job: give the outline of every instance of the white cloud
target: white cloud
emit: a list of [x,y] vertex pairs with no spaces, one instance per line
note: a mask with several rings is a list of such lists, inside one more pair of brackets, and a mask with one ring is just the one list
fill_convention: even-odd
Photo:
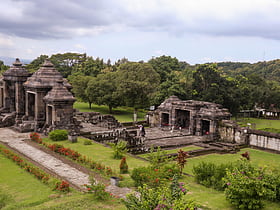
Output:
[[10,37],[3,35],[0,34],[0,47],[5,48],[9,48],[14,46],[14,43],[11,37]]

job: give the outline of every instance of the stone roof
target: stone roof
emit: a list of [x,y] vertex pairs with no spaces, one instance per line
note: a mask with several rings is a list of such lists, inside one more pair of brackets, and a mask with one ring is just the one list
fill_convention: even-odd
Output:
[[39,70],[35,72],[32,76],[28,78],[26,82],[25,81],[24,86],[32,88],[51,88],[55,86],[57,82],[62,80],[64,81],[64,86],[68,87],[72,87],[71,86],[67,81],[68,80],[63,80],[63,79],[62,75],[55,69],[53,64],[49,61],[51,60],[46,59],[45,61],[39,69]]
[[25,79],[30,76],[30,74],[22,65],[22,64],[18,58],[16,58],[15,62],[13,64],[8,70],[3,73],[3,79],[5,80],[9,80],[16,81],[21,80],[21,77],[23,80],[27,80]]
[[74,101],[76,100],[72,94],[63,84],[63,80],[59,80],[52,89],[52,90],[48,92],[46,96],[43,99],[44,101],[51,102],[71,101],[75,102]]

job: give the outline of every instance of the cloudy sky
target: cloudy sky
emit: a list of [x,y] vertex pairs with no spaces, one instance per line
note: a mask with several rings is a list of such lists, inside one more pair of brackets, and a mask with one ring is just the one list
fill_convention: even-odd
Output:
[[4,56],[25,59],[34,59],[42,54],[48,55],[67,52],[85,52],[91,56],[114,60],[125,57],[133,61],[148,60],[154,56],[169,55],[192,64],[209,62],[230,61],[253,62],[276,59],[280,58],[280,0],[274,0],[5,0],[1,2],[0,25],[0,56]]

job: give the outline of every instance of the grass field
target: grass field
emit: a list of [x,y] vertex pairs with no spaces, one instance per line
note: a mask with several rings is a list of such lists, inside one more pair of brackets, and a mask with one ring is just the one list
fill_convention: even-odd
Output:
[[[195,146],[191,145],[192,146],[188,146],[180,148],[181,149],[186,152],[188,151],[202,149],[202,147]],[[172,154],[177,153],[179,149],[177,148],[178,149],[166,150],[165,150],[167,154]],[[145,153],[147,154],[141,154],[137,156],[144,158],[148,158],[149,157],[149,153]]]
[[[54,193],[53,191],[30,175],[26,173],[12,162],[4,157],[0,156],[0,165],[1,169],[0,182],[0,193],[5,192],[12,198],[9,202],[9,209],[39,209],[70,209],[112,209],[121,210],[126,208],[118,201],[120,200],[101,202],[97,202],[91,199],[90,195],[83,195],[77,192],[72,193],[63,197],[50,200],[49,195]],[[258,166],[280,167],[280,155],[252,149],[246,148],[235,154],[227,154],[223,155],[217,154],[212,154],[193,158],[189,158],[184,170],[187,174],[192,174],[192,167],[202,161],[218,163],[224,163],[234,161],[240,159],[240,154],[249,151],[252,163]],[[204,207],[204,209],[211,209],[216,210],[220,209],[227,210],[234,210],[232,208],[225,198],[224,193],[195,183],[194,178],[190,176],[184,176],[181,180],[187,184],[186,186],[189,191],[187,196],[195,201]],[[83,145],[83,139],[79,138],[77,143],[71,143],[67,141],[57,142],[58,143],[76,150],[83,154],[117,170],[119,169],[120,160],[114,160],[112,157],[112,150],[109,148],[97,143],[93,143],[92,145]],[[135,158],[129,155],[127,159],[130,171],[134,168],[141,166],[146,166],[150,163]],[[280,209],[280,204],[269,202],[266,206],[265,210],[269,210]],[[197,147],[190,146],[183,149],[186,150],[190,150],[197,149]],[[49,139],[43,139],[47,142],[51,142]],[[171,149],[169,152],[173,152]]]
[[267,119],[253,118],[238,118],[237,120],[238,124],[245,127],[249,125],[247,124],[250,123],[252,125],[250,126],[252,129],[256,129],[261,130],[265,128],[270,128],[279,129],[280,127],[280,120],[271,120]]
[[122,210],[126,209],[123,204],[119,200],[115,199],[104,202],[94,200],[90,194],[86,194],[78,192],[74,190],[69,194],[60,194],[54,191],[48,186],[44,184],[37,179],[32,175],[26,172],[18,166],[13,162],[0,154],[0,169],[1,167],[0,176],[0,210],[15,210],[13,209],[22,210],[41,210],[45,209],[52,210],[58,209],[69,210],[80,210],[89,209],[93,210],[102,209],[111,209]]
[[[194,165],[196,165],[203,161],[206,162],[211,162],[217,164],[232,162],[237,160],[241,158],[240,154],[246,151],[250,152],[250,157],[253,164],[257,166],[279,168],[280,166],[280,155],[258,150],[246,148],[235,154],[213,154],[191,158],[189,158],[187,163],[184,169],[184,172],[193,175],[192,169]],[[192,198],[202,205],[207,207],[211,209],[220,209],[227,210],[234,209],[230,205],[226,200],[223,192],[217,191],[213,189],[205,187],[196,183],[195,182],[193,177],[186,176],[181,180],[188,184],[188,188],[190,191],[188,196]],[[280,204],[269,202],[267,202],[265,209],[269,210],[280,209]]]
[[[133,120],[133,115],[134,111],[133,108],[127,107],[117,107],[119,108],[114,108],[113,111],[112,115],[119,121],[122,122],[132,122]],[[88,103],[80,102],[75,102],[74,104],[74,108],[77,109],[82,112],[99,112],[102,114],[110,114],[109,111],[108,107],[103,105],[99,106],[99,105],[92,104],[92,109],[89,109],[89,107]],[[138,113],[138,121],[143,121],[146,114],[146,113],[144,110],[139,110]]]
[[41,182],[32,175],[26,172],[18,166],[13,162],[0,154],[0,166],[1,170],[0,175],[0,194],[4,193],[8,197],[7,204],[11,210],[12,209],[34,206],[45,202],[49,200],[49,195],[54,194],[54,192],[46,185]]

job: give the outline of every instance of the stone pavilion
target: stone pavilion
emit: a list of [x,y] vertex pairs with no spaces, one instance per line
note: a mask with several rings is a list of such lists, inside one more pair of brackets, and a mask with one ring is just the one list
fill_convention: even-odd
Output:
[[74,129],[73,114],[74,114],[73,103],[75,102],[75,98],[70,91],[71,87],[67,80],[63,78],[61,74],[55,69],[53,64],[47,59],[38,70],[31,75],[22,65],[22,63],[17,58],[12,67],[3,73],[3,77],[0,80],[0,127],[12,126],[21,132],[50,130],[57,129],[66,129],[70,130]]

